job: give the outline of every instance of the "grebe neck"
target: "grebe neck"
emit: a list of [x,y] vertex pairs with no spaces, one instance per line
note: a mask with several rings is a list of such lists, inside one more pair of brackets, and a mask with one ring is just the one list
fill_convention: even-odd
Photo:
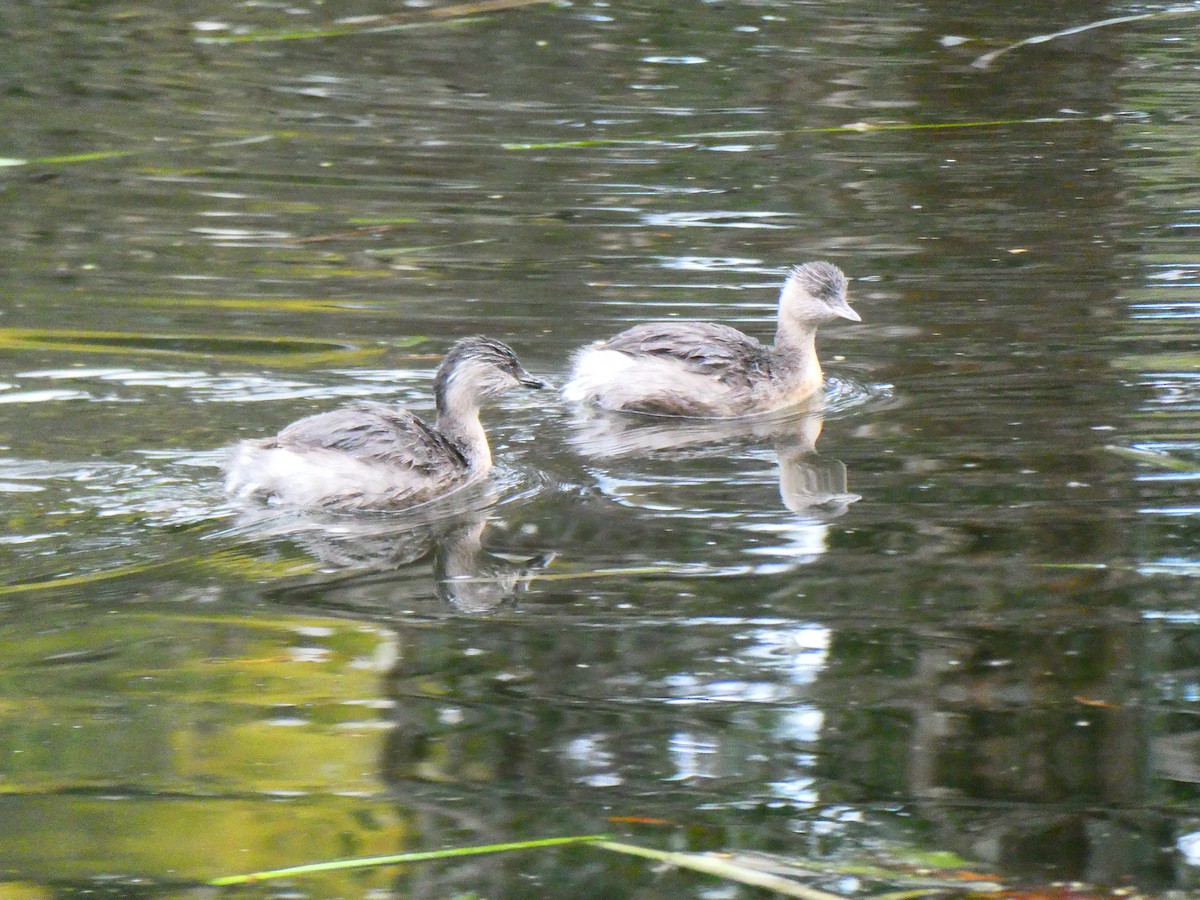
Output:
[[777,376],[788,383],[808,386],[820,383],[823,376],[816,350],[816,328],[781,319],[775,337],[772,359]]
[[470,469],[476,471],[485,471],[491,467],[492,459],[489,443],[479,418],[479,408],[476,403],[468,406],[454,405],[439,409],[435,425],[436,429],[452,441],[464,455]]

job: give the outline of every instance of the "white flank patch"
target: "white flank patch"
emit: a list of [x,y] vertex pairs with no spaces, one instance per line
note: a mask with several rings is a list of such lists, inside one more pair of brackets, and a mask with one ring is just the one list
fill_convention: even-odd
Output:
[[562,389],[562,397],[569,402],[586,403],[591,401],[620,382],[628,371],[635,366],[636,361],[628,355],[616,351],[593,348],[586,348],[576,357],[571,379]]

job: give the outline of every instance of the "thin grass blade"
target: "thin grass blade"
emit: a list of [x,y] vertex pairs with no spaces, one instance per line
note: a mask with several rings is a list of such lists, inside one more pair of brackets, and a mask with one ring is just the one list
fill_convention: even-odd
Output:
[[210,886],[224,886],[248,884],[266,880],[295,877],[341,870],[369,868],[495,853],[507,852],[598,841],[603,839],[605,835],[582,835],[467,847],[451,848],[435,851],[422,851],[371,857],[346,859],[307,864],[246,874],[219,877],[208,882]]

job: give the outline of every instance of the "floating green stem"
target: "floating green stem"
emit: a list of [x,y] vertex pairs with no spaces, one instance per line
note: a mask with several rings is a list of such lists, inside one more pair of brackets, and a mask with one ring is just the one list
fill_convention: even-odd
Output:
[[213,886],[223,886],[249,884],[266,880],[323,873],[335,871],[378,867],[478,855],[600,841],[604,839],[605,835],[582,835],[438,850],[413,852],[371,857],[347,859],[301,865],[240,875],[218,877],[207,883]]
[[571,149],[620,145],[691,148],[697,140],[704,139],[754,136],[775,137],[804,134],[824,134],[869,133],[879,131],[941,130],[996,127],[1023,125],[1063,124],[1075,122],[1110,122],[1114,120],[1113,115],[1103,114],[1091,117],[1038,117],[1018,119],[999,119],[941,123],[879,123],[860,122],[841,125],[792,129],[788,130],[726,133],[712,132],[680,135],[666,138],[601,138],[597,137],[566,141],[534,143],[503,143],[502,149],[513,151]]
[[77,575],[67,575],[36,581],[0,585],[0,597],[31,592],[42,592],[93,584],[134,575],[138,575],[174,564],[174,560],[132,564],[92,573]]
[[0,167],[17,167],[29,165],[58,165],[103,160],[131,155],[134,151],[125,151],[113,150],[111,151],[97,151],[74,154],[31,158],[0,158]]
[[428,21],[370,25],[336,26],[321,29],[262,31],[231,35],[206,35],[195,39],[199,43],[222,45],[229,45],[245,43],[263,43],[340,37],[369,34],[379,34],[393,32],[468,24],[479,20],[475,18],[460,18],[443,21]]
[[[25,158],[11,157],[0,157],[0,168],[11,168],[35,165],[50,166],[86,163],[133,156],[146,151],[140,150],[105,150]],[[207,144],[199,148],[193,144],[167,148],[174,150],[185,149],[191,151],[256,143],[272,140],[291,138],[294,134],[281,132],[269,134],[260,134]],[[161,150],[163,145],[155,143],[152,149]]]
[[107,353],[165,355],[187,358],[219,359],[275,366],[310,366],[324,364],[344,364],[379,353],[380,347],[337,343],[301,337],[223,338],[202,335],[162,334],[51,329],[0,328],[0,350],[17,351],[47,351],[67,353]]

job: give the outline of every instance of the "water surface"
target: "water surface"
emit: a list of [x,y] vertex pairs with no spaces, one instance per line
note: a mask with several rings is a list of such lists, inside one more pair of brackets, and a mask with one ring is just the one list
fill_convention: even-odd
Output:
[[[619,829],[631,816],[654,820],[632,836],[656,847],[771,851],[837,861],[916,849],[957,851],[975,868],[1018,880],[1074,879],[1160,891],[1195,881],[1200,538],[1197,319],[1195,17],[1165,18],[1026,47],[979,71],[971,60],[1012,40],[1154,7],[1063,2],[1030,11],[1024,4],[560,4],[438,19],[426,5],[204,4],[175,9],[134,2],[104,13],[64,2],[7,11],[4,110],[5,299],[0,320],[0,573],[0,845],[5,879],[31,897],[91,889],[169,894],[201,878],[328,858]],[[499,465],[491,492],[415,516],[317,517],[236,509],[219,490],[222,447],[355,397],[395,401],[429,414],[432,369],[453,338],[483,332],[512,343],[529,369],[562,382],[570,349],[646,318],[706,318],[770,338],[779,283],[790,264],[818,257],[843,266],[863,322],[822,332],[828,403],[772,431],[602,425],[544,395],[510,394],[486,417]],[[578,849],[296,882],[286,889],[303,896],[717,896],[716,883]],[[319,37],[298,34],[373,14],[423,28]]]

